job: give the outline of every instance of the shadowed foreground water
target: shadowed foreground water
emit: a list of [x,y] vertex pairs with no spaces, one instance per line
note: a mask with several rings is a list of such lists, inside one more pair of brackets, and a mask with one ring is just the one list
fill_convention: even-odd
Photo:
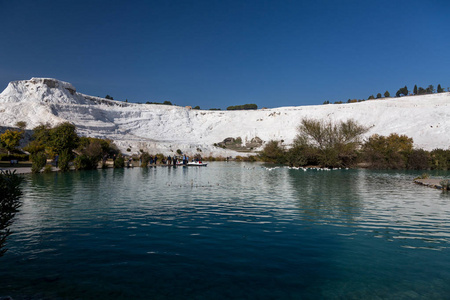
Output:
[[0,296],[10,295],[15,299],[325,299],[409,299],[413,298],[442,299],[450,297],[450,196],[440,191],[412,184],[412,179],[418,174],[361,170],[306,171],[283,168],[268,170],[259,164],[211,163],[205,168],[166,168],[106,170],[29,176],[24,187],[23,206],[12,227],[13,232],[7,244],[9,251],[0,260]]

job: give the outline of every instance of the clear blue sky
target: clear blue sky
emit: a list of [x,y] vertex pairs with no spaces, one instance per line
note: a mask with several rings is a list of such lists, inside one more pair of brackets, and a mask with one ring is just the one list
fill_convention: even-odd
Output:
[[415,84],[425,87],[430,84],[450,87],[450,0],[408,1],[340,1],[336,0],[322,1],[214,1],[163,0],[157,1],[48,1],[0,0],[0,91],[11,81],[29,79],[33,77],[50,77],[70,82],[82,93],[103,97],[108,94],[117,100],[162,102],[167,100],[178,105],[199,105],[202,109],[219,108],[253,102],[261,107],[321,104],[325,101],[346,101],[350,98],[364,99],[387,90],[392,94],[405,85],[411,90]]

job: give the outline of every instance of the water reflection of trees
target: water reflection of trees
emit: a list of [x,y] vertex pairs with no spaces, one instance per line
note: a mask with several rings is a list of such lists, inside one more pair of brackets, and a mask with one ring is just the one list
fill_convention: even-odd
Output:
[[322,224],[354,228],[353,234],[357,231],[365,232],[374,237],[383,239],[390,242],[396,242],[403,247],[426,249],[442,249],[447,248],[450,240],[449,227],[447,221],[450,209],[447,195],[440,193],[438,197],[435,190],[414,185],[411,181],[415,174],[406,172],[355,170],[344,170],[327,172],[311,171],[305,172],[301,171],[289,170],[290,182],[298,210],[298,214],[305,220]]
[[328,220],[335,223],[338,222],[353,223],[362,207],[362,203],[358,191],[364,183],[360,181],[357,171],[345,170],[323,171],[310,170],[306,172],[299,170],[289,170],[289,181],[296,199],[296,203],[302,216],[307,219],[312,221],[317,220]]

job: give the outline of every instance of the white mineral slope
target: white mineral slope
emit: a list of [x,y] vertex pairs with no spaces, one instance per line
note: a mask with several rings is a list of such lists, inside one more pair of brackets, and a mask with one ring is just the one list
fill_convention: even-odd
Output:
[[13,126],[19,121],[27,121],[27,128],[31,129],[42,123],[58,124],[67,121],[76,125],[79,135],[112,139],[123,150],[131,147],[132,153],[141,150],[171,154],[178,149],[192,155],[199,151],[204,155],[236,155],[236,153],[212,146],[228,137],[241,137],[244,144],[257,137],[266,142],[270,140],[283,140],[286,145],[291,144],[297,133],[297,128],[302,118],[310,118],[337,121],[351,119],[371,128],[365,137],[373,134],[388,135],[392,133],[404,134],[413,138],[415,147],[430,150],[437,148],[447,149],[450,145],[450,93],[382,99],[350,104],[338,104],[276,108],[245,111],[218,111],[192,110],[188,108],[162,105],[125,103],[81,94],[69,83],[49,78],[33,78],[29,80],[11,82],[0,95],[0,126]]

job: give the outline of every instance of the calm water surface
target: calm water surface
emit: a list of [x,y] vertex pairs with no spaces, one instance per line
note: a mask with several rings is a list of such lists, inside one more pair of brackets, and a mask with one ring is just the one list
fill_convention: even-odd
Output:
[[[450,196],[440,191],[412,184],[412,179],[421,173],[371,171],[361,170],[306,171],[283,168],[268,170],[259,164],[229,163],[211,163],[205,168],[164,168],[105,170],[29,176],[24,187],[23,205],[12,227],[13,233],[6,246],[10,249],[0,260],[0,296],[11,296],[16,299],[335,299],[450,299]],[[448,176],[449,172],[434,175]]]

